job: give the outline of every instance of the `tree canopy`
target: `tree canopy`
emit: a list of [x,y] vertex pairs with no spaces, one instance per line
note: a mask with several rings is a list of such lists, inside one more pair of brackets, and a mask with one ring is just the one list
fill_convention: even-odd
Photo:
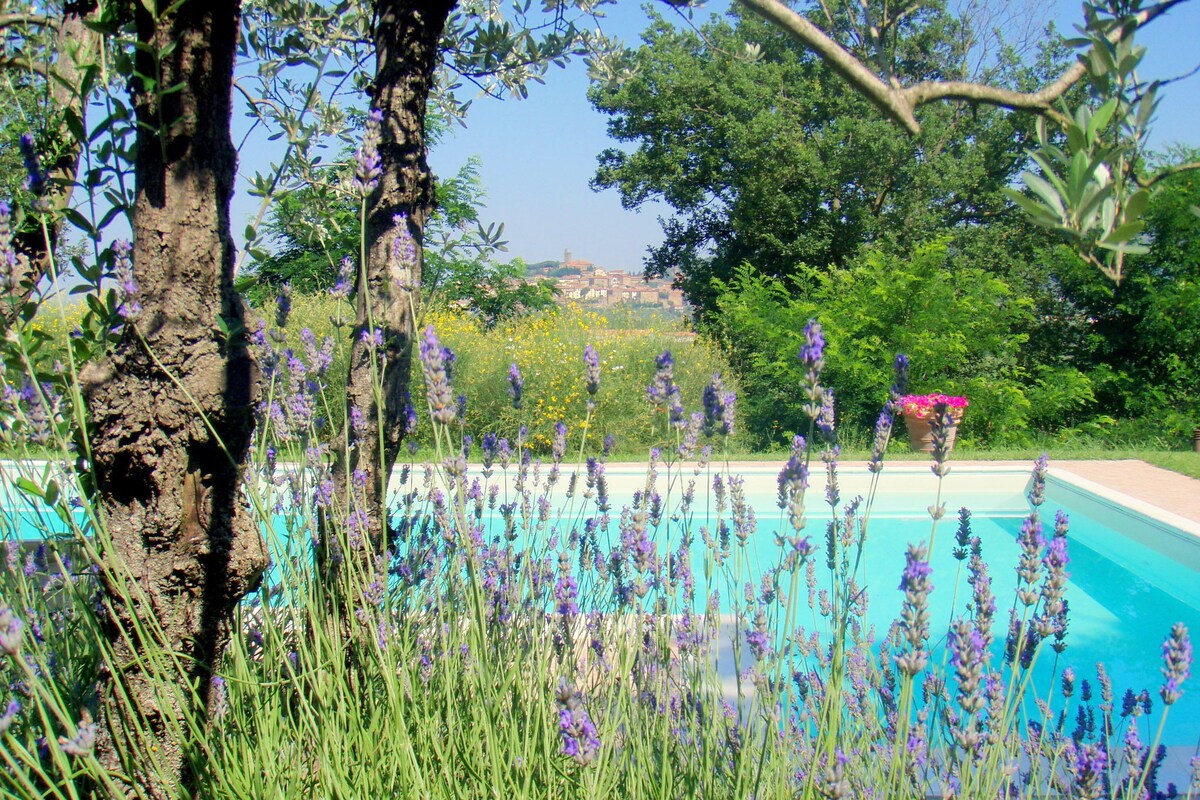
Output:
[[[894,126],[857,93],[849,91],[834,70],[773,25],[756,16],[732,11],[728,18],[711,20],[697,31],[679,31],[657,15],[631,58],[636,68],[631,79],[619,86],[596,86],[590,96],[595,107],[610,116],[609,133],[618,141],[636,145],[632,152],[613,147],[600,155],[594,188],[617,188],[627,208],[660,198],[676,211],[664,224],[665,242],[649,254],[647,270],[654,275],[680,274],[684,291],[702,313],[712,311],[711,279],[728,280],[743,261],[772,277],[792,275],[801,263],[819,267],[845,265],[865,243],[903,249],[950,229],[1015,221],[1017,216],[1001,191],[1019,172],[1034,130],[1032,118],[956,102],[922,108],[920,134],[914,137]],[[938,80],[964,76],[970,65],[968,23],[937,7],[919,9],[898,31],[892,54],[898,70],[912,80]],[[1036,82],[1051,60],[1028,67],[1007,56],[991,66],[994,79],[1016,86]]]

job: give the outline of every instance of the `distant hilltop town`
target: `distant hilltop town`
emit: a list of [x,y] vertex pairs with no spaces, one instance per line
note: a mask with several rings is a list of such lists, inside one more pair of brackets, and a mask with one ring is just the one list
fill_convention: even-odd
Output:
[[642,275],[600,268],[590,261],[574,259],[570,250],[565,250],[562,262],[546,261],[530,265],[527,269],[527,280],[548,279],[554,281],[561,301],[574,301],[586,304],[607,307],[624,304],[658,307],[674,313],[687,313],[688,308],[681,291],[672,287],[670,279],[657,279],[645,280]]

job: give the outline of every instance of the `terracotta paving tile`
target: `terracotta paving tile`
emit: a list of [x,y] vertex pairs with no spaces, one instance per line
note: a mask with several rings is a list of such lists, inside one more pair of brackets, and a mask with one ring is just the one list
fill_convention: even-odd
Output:
[[1129,460],[1089,461],[1059,461],[1051,468],[1070,472],[1108,488],[1126,494],[1200,524],[1200,480],[1154,466],[1142,461]]

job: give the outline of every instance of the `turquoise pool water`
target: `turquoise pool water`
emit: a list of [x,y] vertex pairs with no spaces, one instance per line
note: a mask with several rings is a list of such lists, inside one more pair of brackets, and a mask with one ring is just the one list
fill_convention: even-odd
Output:
[[[1072,484],[1051,479],[1041,515],[1049,528],[1058,509],[1070,516],[1067,602],[1071,611],[1066,650],[1060,657],[1044,644],[1036,666],[1036,685],[1043,696],[1068,664],[1099,693],[1094,664],[1104,662],[1113,683],[1117,715],[1125,689],[1148,690],[1155,703],[1154,724],[1161,710],[1161,644],[1175,622],[1184,622],[1194,637],[1200,637],[1200,537],[1153,519]],[[952,615],[964,611],[970,595],[965,569],[951,556],[958,506],[972,508],[972,532],[981,539],[984,557],[990,566],[997,607],[995,636],[1001,648],[1016,581],[1017,535],[1027,511],[1024,470],[999,475],[985,470],[951,477],[942,491],[948,514],[938,525],[932,562],[931,622],[935,642],[944,635]],[[924,470],[892,477],[880,485],[864,552],[863,574],[871,599],[867,621],[882,635],[896,615],[902,596],[898,588],[907,543],[929,540],[931,523],[926,509],[935,491]],[[758,533],[750,542],[750,558],[761,566],[775,564],[779,555],[772,532],[786,525],[774,503],[774,471],[764,469],[747,479],[748,499],[757,511]],[[1172,709],[1164,743],[1174,749],[1191,751],[1200,739],[1200,669]],[[51,515],[9,505],[0,511],[0,534],[7,538],[33,537],[35,530],[62,530],[65,526]],[[642,473],[632,469],[627,477],[614,468],[610,473],[614,508],[609,543],[615,545],[621,497],[630,496]],[[828,511],[821,515],[821,486],[812,487],[808,531],[819,545]],[[844,474],[842,497],[848,499],[862,490],[858,476]],[[664,525],[658,543],[675,547],[678,535]],[[703,545],[697,544],[692,556],[698,584]],[[818,575],[824,573],[823,552],[817,551]],[[1148,741],[1154,734],[1143,725],[1143,739]]]
[[[1096,664],[1103,662],[1114,689],[1114,720],[1120,724],[1121,699],[1126,690],[1147,691],[1154,702],[1153,725],[1161,714],[1162,644],[1175,622],[1184,622],[1194,639],[1200,639],[1200,538],[1052,476],[1040,512],[1046,538],[1052,534],[1055,514],[1061,510],[1069,516],[1069,620],[1066,650],[1060,655],[1044,642],[1035,665],[1035,690],[1043,698],[1053,685],[1056,708],[1061,708],[1060,674],[1069,665],[1077,675],[1075,701],[1079,700],[1083,679],[1088,681],[1099,704]],[[933,641],[943,643],[952,616],[964,613],[971,598],[965,563],[953,558],[958,507],[970,508],[972,533],[980,538],[997,605],[993,666],[999,665],[1017,582],[1018,534],[1030,508],[1026,496],[1028,472],[1018,468],[1000,476],[984,470],[948,478],[942,492],[948,513],[938,524],[930,559],[932,567],[931,622]],[[892,476],[878,486],[861,568],[870,598],[867,620],[882,637],[898,613],[903,594],[898,588],[909,542],[929,541],[932,523],[927,508],[937,492],[926,467],[903,477]],[[788,528],[775,503],[774,471],[747,478],[747,498],[757,517],[757,532],[747,547],[754,574],[779,561],[774,532]],[[1198,669],[1171,710],[1163,744],[1190,752],[1200,743],[1200,673]],[[807,534],[821,548],[829,510],[822,500],[823,487],[816,482],[810,490]],[[616,544],[620,499],[631,495],[640,473],[614,495],[609,545]],[[679,532],[664,522],[655,538],[660,552],[677,547]],[[841,496],[846,501],[865,489],[862,475],[844,478]],[[822,548],[815,554],[819,587],[829,586]],[[699,574],[705,547],[697,541],[691,550],[693,570]],[[1155,734],[1143,717],[1141,735],[1146,742]],[[1074,730],[1074,705],[1070,705],[1066,731]],[[809,630],[822,631],[822,620],[809,618]],[[691,529],[710,523],[698,512]],[[729,613],[728,591],[723,593],[722,612]],[[612,482],[621,486],[624,475],[616,474]],[[799,605],[807,614],[807,601],[800,597]],[[493,519],[493,533],[502,527]]]
[[[1175,622],[1184,622],[1194,637],[1200,632],[1200,575],[1195,561],[1185,565],[1156,552],[1142,550],[1135,558],[1122,555],[1130,547],[1117,531],[1077,509],[1049,501],[1043,508],[1051,515],[1060,508],[1070,514],[1068,582],[1069,621],[1066,650],[1059,656],[1044,642],[1035,666],[1035,686],[1042,697],[1067,665],[1072,666],[1080,679],[1088,679],[1098,697],[1095,663],[1103,662],[1113,683],[1117,713],[1124,689],[1148,690],[1155,703],[1156,714],[1162,709],[1158,692],[1162,684],[1161,644]],[[882,632],[892,623],[903,596],[898,588],[907,543],[928,537],[929,518],[875,515],[864,557],[866,581],[871,597],[867,620]],[[1007,611],[1013,604],[1017,578],[1015,570],[1020,553],[1017,541],[1022,517],[977,515],[972,517],[972,532],[981,538],[984,558],[989,563],[997,608],[993,665],[999,664],[1007,623]],[[954,542],[955,520],[947,519],[938,528],[932,559],[931,625],[934,641],[944,636],[953,615],[963,613],[971,596],[966,571],[950,554]],[[1171,709],[1167,745],[1195,745],[1200,737],[1200,675],[1195,675],[1181,700]],[[825,570],[818,553],[818,574]],[[1056,685],[1055,698],[1062,697]]]

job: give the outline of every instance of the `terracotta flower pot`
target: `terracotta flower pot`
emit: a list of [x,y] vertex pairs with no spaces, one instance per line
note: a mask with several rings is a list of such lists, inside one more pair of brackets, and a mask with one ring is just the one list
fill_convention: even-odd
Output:
[[[932,430],[932,415],[924,416],[909,414],[904,414],[904,418],[909,435],[911,449],[915,452],[925,452],[932,453],[934,449]],[[952,423],[946,433],[946,451],[952,450],[956,437],[957,424],[962,420],[962,409],[956,409],[951,412]]]

